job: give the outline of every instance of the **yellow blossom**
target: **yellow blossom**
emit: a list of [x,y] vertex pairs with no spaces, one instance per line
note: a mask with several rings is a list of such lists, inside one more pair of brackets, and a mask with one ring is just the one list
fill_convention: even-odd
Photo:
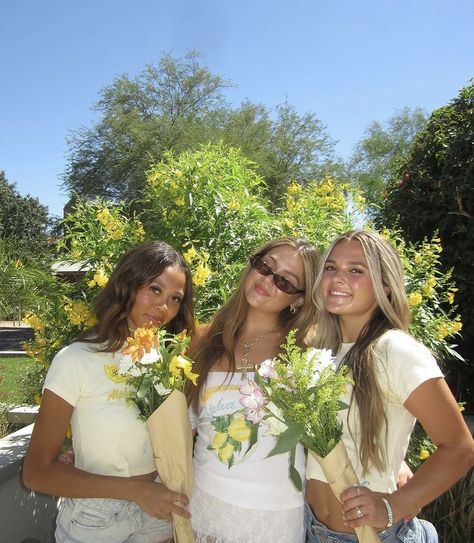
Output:
[[458,321],[453,321],[451,325],[451,332],[454,333],[459,333],[462,328],[463,327],[462,322]]
[[95,322],[95,317],[86,304],[82,302],[72,302],[67,304],[63,307],[71,323],[78,326],[84,323],[87,326],[92,326]]
[[245,419],[242,415],[235,415],[233,419],[228,428],[228,433],[230,437],[236,441],[242,442],[249,440],[251,431]]
[[109,221],[111,217],[110,211],[106,208],[105,208],[96,214],[96,216],[97,220],[103,225],[105,226]]
[[454,302],[455,293],[459,290],[456,288],[450,288],[447,294],[447,300],[449,304],[453,304]]
[[23,269],[24,267],[24,265],[20,259],[17,259],[15,262],[15,268],[18,269]]
[[195,385],[197,385],[197,378],[200,376],[197,374],[192,372],[192,362],[186,358],[181,355],[177,355],[172,358],[169,365],[169,369],[171,374],[176,378],[181,378],[180,369],[188,379]]
[[420,264],[422,261],[422,256],[418,253],[416,253],[414,259],[414,260],[416,264]]
[[39,318],[39,317],[34,314],[27,314],[24,320],[29,326],[35,330],[39,331],[43,331],[44,329],[44,324]]
[[432,286],[428,284],[424,284],[422,288],[422,291],[425,296],[425,297],[430,298],[432,297],[434,290]]
[[240,210],[241,206],[240,203],[235,200],[233,200],[227,204],[227,208],[232,211],[236,211]]
[[93,287],[96,286],[103,287],[107,284],[108,280],[108,276],[103,270],[99,268],[95,273],[92,280],[89,281],[88,284],[89,287]]
[[301,192],[302,191],[302,187],[299,183],[295,181],[291,181],[287,189],[288,194],[296,194]]
[[460,412],[463,412],[465,409],[465,402],[458,402],[458,408]]
[[189,264],[191,263],[193,259],[197,256],[197,254],[196,250],[192,247],[190,247],[183,255],[184,260]]
[[298,210],[301,206],[297,203],[295,201],[292,197],[288,197],[286,201],[286,204],[287,208],[290,213],[293,213]]
[[227,444],[227,445],[219,449],[218,454],[219,457],[222,462],[227,462],[230,460],[234,453],[234,449],[231,444]]
[[289,228],[293,228],[294,225],[294,221],[288,218],[285,218],[283,221],[285,225]]
[[193,283],[197,286],[199,286],[204,287],[208,278],[211,274],[212,273],[208,266],[205,264],[201,264],[199,265],[198,265],[194,274],[193,275]]
[[438,339],[442,340],[447,336],[448,336],[450,332],[449,333],[448,327],[446,323],[440,323],[437,327],[437,329],[436,330]]
[[415,307],[422,303],[422,295],[418,292],[417,291],[409,294],[408,299],[410,306]]
[[185,202],[184,198],[183,197],[179,197],[175,199],[175,204],[178,206],[184,206]]
[[122,224],[121,225],[119,221],[114,221],[114,222],[107,226],[107,231],[110,237],[115,240],[120,239],[124,234],[124,228]]
[[419,454],[419,458],[422,460],[424,460],[430,456],[430,454],[429,450],[425,449],[421,449]]
[[224,444],[228,437],[226,433],[218,432],[216,432],[211,447],[216,450],[221,448],[225,445]]
[[151,324],[147,324],[135,329],[133,333],[133,337],[128,337],[126,347],[121,351],[125,354],[131,356],[133,361],[141,360],[145,353],[149,353],[151,349],[157,346],[158,344],[157,328]]

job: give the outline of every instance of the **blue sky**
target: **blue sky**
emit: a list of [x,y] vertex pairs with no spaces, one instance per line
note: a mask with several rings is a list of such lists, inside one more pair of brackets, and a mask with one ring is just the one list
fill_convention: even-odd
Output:
[[227,98],[236,105],[246,98],[271,108],[287,99],[301,112],[314,111],[336,143],[339,156],[348,157],[367,126],[374,120],[385,121],[403,107],[422,107],[428,112],[449,102],[474,75],[474,0],[401,0],[397,2],[385,0],[285,0],[86,0],[3,0],[0,5],[0,168],[21,194],[36,196],[54,214],[60,215],[67,196],[61,191],[59,177],[66,165],[68,131],[90,125],[95,116],[91,108],[98,98],[98,91],[120,74],[137,75],[147,63],[157,62],[164,51],[180,57],[192,48],[201,52],[209,69],[232,81],[238,87],[228,92]]

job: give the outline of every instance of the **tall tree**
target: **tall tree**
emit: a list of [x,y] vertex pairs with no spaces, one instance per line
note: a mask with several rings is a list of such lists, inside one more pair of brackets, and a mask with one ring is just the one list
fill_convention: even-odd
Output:
[[265,177],[271,195],[278,196],[280,187],[295,177],[304,182],[321,174],[325,164],[332,161],[333,144],[322,124],[313,113],[299,114],[287,101],[271,112],[265,106],[245,101],[237,108],[229,107],[224,98],[224,91],[230,87],[231,83],[210,72],[196,52],[191,52],[182,59],[164,55],[157,66],[149,65],[134,80],[123,74],[102,90],[96,108],[101,114],[100,120],[91,127],[75,130],[69,140],[70,151],[69,164],[64,174],[64,184],[71,193],[79,193],[86,198],[101,196],[116,199],[132,200],[143,188],[150,164],[160,161],[166,151],[172,150],[175,154],[185,150],[198,148],[202,144],[223,142],[240,149],[245,156],[257,164],[258,173]]
[[102,196],[118,199],[132,199],[142,189],[146,178],[145,172],[153,161],[160,160],[165,151],[172,149],[180,151],[201,140],[204,126],[209,125],[208,116],[224,105],[222,91],[231,85],[219,76],[212,74],[200,61],[199,54],[190,51],[183,59],[176,59],[168,54],[163,55],[158,65],[149,65],[132,81],[127,75],[122,75],[100,92],[100,98],[95,109],[101,113],[101,119],[89,129],[84,127],[73,132],[69,140],[70,151],[69,164],[64,175],[64,183],[71,193],[79,193],[86,197]]
[[427,114],[420,108],[411,109],[407,107],[396,113],[384,123],[376,121],[369,125],[365,132],[364,136],[357,144],[349,163],[349,174],[355,183],[363,192],[369,205],[378,205],[383,199],[386,186],[390,179],[395,175],[406,156],[417,133],[427,124]]
[[26,260],[43,256],[48,246],[47,230],[49,219],[47,208],[39,203],[38,199],[29,195],[23,196],[17,191],[15,185],[8,182],[4,172],[0,170],[0,237],[13,257]]
[[[453,276],[459,289],[455,300],[459,305],[463,323],[461,350],[467,359],[474,361],[474,181],[474,82],[460,91],[459,95],[447,105],[434,111],[424,129],[419,133],[411,147],[409,155],[400,169],[398,178],[390,183],[388,193],[378,218],[379,223],[392,225],[396,220],[410,240],[420,240],[438,231],[442,242],[443,250],[441,260],[446,270],[453,268]],[[474,373],[471,363],[471,387]]]

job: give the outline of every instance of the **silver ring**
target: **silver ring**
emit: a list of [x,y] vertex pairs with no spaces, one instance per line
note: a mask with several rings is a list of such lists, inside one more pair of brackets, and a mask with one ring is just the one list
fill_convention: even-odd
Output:
[[358,496],[360,496],[360,490],[358,486],[356,486],[357,497]]
[[360,507],[358,505],[356,508],[357,514],[357,518],[361,519],[364,515],[362,512]]

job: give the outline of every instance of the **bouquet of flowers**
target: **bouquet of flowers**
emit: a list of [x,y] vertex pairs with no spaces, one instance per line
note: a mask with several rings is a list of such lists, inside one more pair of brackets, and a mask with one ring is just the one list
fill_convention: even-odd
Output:
[[[337,369],[336,362],[330,350],[309,348],[304,350],[295,345],[294,332],[291,332],[280,356],[262,363],[255,375],[255,380],[266,399],[264,421],[277,429],[277,443],[270,455],[288,452],[293,460],[296,445],[300,440],[320,464],[328,482],[337,499],[347,487],[359,483],[341,438],[343,425],[338,416],[339,411],[349,407],[340,400],[351,380],[346,366]],[[356,528],[356,534],[360,542],[367,543],[381,542],[374,529],[367,526]],[[302,484],[298,471],[291,464],[290,476],[297,488],[301,490]]]
[[[135,329],[132,337],[127,338],[117,373],[125,378],[131,389],[129,400],[138,406],[140,417],[146,424],[153,450],[156,468],[163,483],[171,490],[191,496],[193,484],[192,451],[192,434],[186,400],[183,393],[184,383],[188,379],[195,384],[199,375],[192,372],[192,362],[185,354],[185,350],[191,339],[184,333],[174,336],[161,329],[150,325]],[[192,543],[194,539],[189,519],[173,514],[174,542],[179,543]]]

